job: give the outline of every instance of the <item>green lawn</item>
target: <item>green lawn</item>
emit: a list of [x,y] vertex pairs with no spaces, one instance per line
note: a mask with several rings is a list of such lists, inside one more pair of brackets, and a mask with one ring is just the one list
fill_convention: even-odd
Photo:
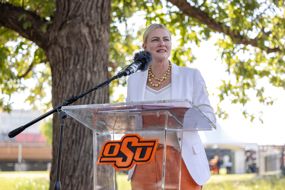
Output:
[[0,172],[0,190],[47,190],[49,186],[49,173],[47,172]]
[[[254,175],[246,174],[242,175],[213,175],[209,181],[204,187],[203,190],[285,190],[285,177],[280,178],[272,176],[266,177],[261,178]],[[0,172],[0,190],[47,190],[49,186],[49,172]],[[129,184],[125,182],[127,176],[123,175],[122,176],[118,176],[118,180],[125,181],[122,183],[118,183],[119,190],[125,190],[130,189]]]
[[241,175],[237,174],[232,174],[234,175],[213,175],[209,181],[204,187],[203,190],[285,190],[285,177],[278,177],[274,176],[260,177],[250,174],[245,174]]

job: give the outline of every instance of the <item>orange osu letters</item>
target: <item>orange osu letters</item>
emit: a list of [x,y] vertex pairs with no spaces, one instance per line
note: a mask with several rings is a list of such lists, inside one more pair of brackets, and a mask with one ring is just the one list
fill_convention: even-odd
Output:
[[103,146],[98,159],[97,164],[109,164],[113,166],[117,170],[128,170],[133,167],[134,164],[142,164],[151,161],[154,157],[157,147],[158,143],[158,139],[144,139],[137,134],[126,134],[120,140],[108,141]]

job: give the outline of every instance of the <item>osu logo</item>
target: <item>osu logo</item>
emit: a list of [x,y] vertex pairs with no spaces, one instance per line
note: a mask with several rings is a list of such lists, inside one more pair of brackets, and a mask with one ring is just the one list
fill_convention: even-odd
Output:
[[97,164],[108,164],[112,165],[117,170],[128,170],[135,164],[142,164],[152,160],[155,154],[158,142],[159,141],[154,139],[146,140],[136,134],[126,134],[120,139],[122,140],[107,141],[104,145],[99,156]]

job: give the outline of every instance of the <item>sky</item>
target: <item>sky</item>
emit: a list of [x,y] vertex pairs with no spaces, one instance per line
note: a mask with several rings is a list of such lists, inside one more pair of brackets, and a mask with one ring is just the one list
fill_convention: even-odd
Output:
[[[219,143],[219,138],[214,139],[209,137],[215,137],[215,134],[224,136],[223,140],[234,143],[239,142],[265,144],[285,144],[285,126],[283,117],[285,112],[285,91],[279,88],[264,84],[266,85],[265,89],[275,100],[274,106],[265,106],[260,104],[257,100],[253,99],[246,105],[248,110],[252,111],[255,113],[263,112],[262,118],[264,123],[258,122],[260,121],[251,122],[243,117],[242,112],[242,106],[232,104],[228,101],[223,105],[223,109],[228,112],[229,116],[226,120],[218,119],[219,125],[217,130],[206,132],[201,134],[202,140],[205,142],[215,142]],[[225,64],[223,64],[219,54],[212,40],[208,42],[202,42],[201,47],[194,50],[195,55],[197,56],[197,60],[189,67],[194,67],[200,70],[205,80],[208,90],[211,103],[214,109],[218,102],[218,98],[214,94],[218,92],[217,89],[222,79],[229,77],[225,69]]]

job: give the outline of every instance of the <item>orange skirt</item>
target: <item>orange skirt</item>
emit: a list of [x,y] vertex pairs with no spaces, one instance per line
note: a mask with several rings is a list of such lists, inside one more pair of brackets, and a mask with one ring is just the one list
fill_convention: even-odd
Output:
[[[180,176],[179,169],[181,165],[181,177],[180,190],[200,190],[203,188],[195,182],[189,173],[185,164],[179,152],[174,148],[170,146],[167,146],[166,153],[167,157],[166,161],[165,180],[164,184],[165,190],[179,190],[179,181],[180,183],[179,176]],[[151,162],[144,164],[136,166],[131,182],[132,190],[162,190],[162,183],[163,175],[162,171],[163,159],[163,146],[159,146],[156,152],[155,158]]]

